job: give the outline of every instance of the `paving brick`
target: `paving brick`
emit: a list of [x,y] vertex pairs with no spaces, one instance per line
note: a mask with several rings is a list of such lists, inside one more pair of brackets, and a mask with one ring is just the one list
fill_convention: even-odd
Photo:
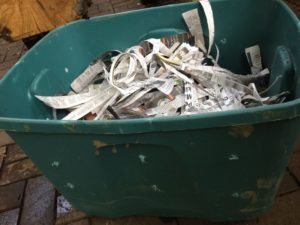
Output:
[[5,61],[8,61],[14,59],[19,59],[22,53],[23,49],[23,45],[19,45],[21,46],[17,46],[9,47],[5,58]]
[[0,54],[5,54],[6,55],[9,44],[7,43],[5,44],[0,44]]
[[22,55],[23,55],[29,50],[27,46],[25,45],[23,46]]
[[121,1],[123,2],[114,3],[112,4],[113,8],[119,7],[126,6],[127,9],[127,3],[128,5],[129,1]]
[[[90,11],[92,12],[89,11],[87,15],[88,17],[92,17],[99,16],[99,12],[97,11]],[[106,13],[105,12],[105,14],[106,14]]]
[[99,10],[97,6],[98,5],[94,5],[93,7],[88,9],[88,14],[86,14],[90,17],[97,16],[99,14]]
[[17,161],[27,158],[27,156],[19,146],[15,144],[7,146],[7,151],[5,160],[5,164],[7,164]]
[[104,0],[106,1],[100,0],[91,0],[91,6],[90,7],[94,4],[102,3],[105,2],[109,2],[109,0]]
[[0,36],[0,49],[2,45],[6,45],[9,44],[9,41],[8,41],[4,39]]
[[98,8],[98,5],[97,4],[93,4],[90,8],[89,6],[88,12],[92,12],[100,10]]
[[57,210],[56,214],[57,216],[56,223],[54,224],[58,225],[67,224],[75,222],[87,218],[87,216],[85,213],[78,211],[74,210],[69,202],[68,202],[62,195],[57,197]]
[[82,220],[70,223],[67,225],[90,225],[89,219],[86,219]]
[[108,12],[106,13],[111,13],[115,12],[113,10],[113,6],[109,3],[103,3],[98,5],[98,9],[99,13]]
[[110,2],[113,4],[118,4],[119,3],[126,2],[126,0],[111,0]]
[[294,178],[290,173],[291,172],[287,171],[286,172],[282,181],[280,185],[280,187],[278,191],[278,195],[280,195],[288,193],[294,191],[299,188],[300,188],[296,182]]
[[0,173],[1,171],[1,170],[4,160],[6,156],[6,146],[2,146],[1,148],[0,146]]
[[170,224],[168,225],[177,224],[177,218],[173,217],[158,217],[160,220],[162,222],[166,225],[167,225]]
[[24,43],[22,40],[17,41],[11,42],[7,44],[8,49],[15,47],[23,47]]
[[0,49],[0,62],[1,64],[4,60],[7,53],[7,50],[5,49]]
[[71,212],[72,208],[71,204],[64,198],[65,197],[61,195],[57,197],[57,202],[56,200],[57,204],[56,211],[57,218],[64,216],[66,214]]
[[100,16],[105,15],[112,14],[115,12],[113,11],[109,12],[105,11],[106,12],[102,12],[96,13],[98,14],[93,16]]
[[83,219],[87,218],[88,216],[83,212],[77,211],[73,209],[73,210],[70,211],[72,212],[67,213],[56,219],[56,221],[55,225],[62,225],[66,224]]
[[12,60],[4,61],[4,62],[0,64],[0,70],[7,70],[11,68],[18,60],[19,59],[10,59]]
[[25,181],[20,181],[22,182],[19,182],[4,186],[0,186],[0,211],[5,211],[20,207],[23,195],[25,185]]
[[117,13],[124,12],[129,10],[127,6],[128,5],[123,5],[119,6],[114,6],[114,12]]
[[298,16],[299,18],[300,14],[300,2],[297,0],[286,0],[286,1],[288,4]]
[[19,214],[19,209],[13,209],[15,210],[8,211],[1,213],[0,214],[0,224],[3,225],[17,225]]
[[135,1],[130,1],[127,5],[128,9],[132,10],[135,9],[141,9],[146,7],[138,1],[134,0]]
[[179,218],[178,221],[179,225],[258,225],[257,221],[255,220],[239,222],[218,222],[220,223],[211,222],[199,219],[191,219]]
[[[0,41],[0,55],[1,53],[6,53],[7,52],[7,48],[8,48],[8,43],[5,44],[1,44],[1,41]],[[1,39],[0,39],[1,40]]]
[[28,181],[25,193],[23,209],[21,215],[20,221],[20,225],[35,225],[39,224],[44,225],[53,225],[54,221],[55,194],[55,190],[52,184],[48,181],[46,177],[42,176],[37,178],[29,179]]
[[2,69],[4,70],[0,70],[0,79],[2,79],[8,71],[8,69]]
[[23,159],[25,160],[17,161],[17,162],[6,165],[4,165],[1,173],[0,180],[0,185],[4,185],[22,180],[40,175],[41,175],[40,171],[37,168],[32,162],[30,159]]
[[10,137],[10,135],[9,137],[5,131],[1,131],[0,134],[0,146],[9,145],[9,144],[13,144],[14,142]]
[[92,0],[92,4],[98,4],[107,3],[111,4],[111,1],[109,0]]
[[2,55],[0,51],[0,64],[3,63],[4,59],[6,55],[7,54],[3,54],[2,52]]
[[[107,219],[99,217],[95,217],[91,218],[91,225],[166,225],[166,223],[162,222],[159,218],[155,217],[129,217],[117,219]],[[176,225],[176,223],[175,221],[171,223],[167,223],[170,225]]]
[[272,210],[267,214],[259,219],[259,225],[299,225],[300,217],[299,209],[300,207],[300,191],[298,191],[293,193],[276,198],[275,203]]
[[293,154],[290,160],[289,164],[289,168],[292,173],[296,176],[300,184],[300,138],[299,138],[297,143]]
[[256,220],[248,220],[250,221],[235,222],[231,222],[220,224],[213,224],[216,225],[258,225],[258,221]]

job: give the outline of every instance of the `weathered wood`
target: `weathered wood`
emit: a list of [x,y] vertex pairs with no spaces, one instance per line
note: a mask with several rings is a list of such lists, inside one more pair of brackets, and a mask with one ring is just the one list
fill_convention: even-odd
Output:
[[17,40],[31,36],[41,33],[46,32],[66,23],[74,20],[79,19],[84,12],[86,7],[86,0],[8,0],[0,0],[0,31],[2,35],[13,40]]

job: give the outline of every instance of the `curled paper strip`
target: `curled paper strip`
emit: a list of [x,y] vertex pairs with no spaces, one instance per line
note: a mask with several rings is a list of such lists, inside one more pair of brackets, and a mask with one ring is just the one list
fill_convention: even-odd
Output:
[[[256,85],[260,79],[268,79],[269,69],[263,69],[260,47],[256,45],[245,49],[246,56],[251,70],[251,74],[245,75],[236,74],[229,70],[218,65],[218,59],[221,52],[214,43],[215,33],[215,28],[212,8],[208,0],[200,0],[199,4],[203,7],[208,27],[209,36],[208,46],[206,46],[198,10],[194,9],[183,13],[183,19],[186,23],[189,32],[159,39],[151,38],[129,48],[123,52],[117,50],[113,50],[100,54],[71,84],[71,91],[65,96],[37,96],[35,97],[53,109],[53,119],[74,120],[84,119],[89,120],[100,120],[134,118],[170,116],[175,116],[231,110],[281,103],[287,99],[289,92],[285,91],[274,96],[260,96],[267,91],[281,78],[276,79],[271,85],[264,90]],[[214,58],[210,53],[215,45],[217,54]],[[62,109],[65,115],[61,118],[56,118],[63,113],[56,113]]]

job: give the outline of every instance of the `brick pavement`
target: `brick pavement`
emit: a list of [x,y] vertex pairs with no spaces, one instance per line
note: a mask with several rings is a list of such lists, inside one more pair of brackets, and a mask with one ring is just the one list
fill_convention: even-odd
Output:
[[[197,219],[168,219],[145,217],[130,217],[113,220],[102,218],[90,217],[84,213],[74,210],[71,206],[55,189],[52,185],[38,170],[26,155],[5,132],[0,130],[0,225],[38,225],[42,224],[49,225],[129,225],[169,225],[213,225],[216,223],[211,223]],[[273,209],[264,216],[254,221],[249,221],[241,223],[225,223],[229,225],[300,225],[300,216],[299,212],[300,204],[300,139],[296,149],[288,167],[277,196]],[[93,0],[93,3],[89,9],[88,14],[89,17],[155,6],[150,4],[144,5],[138,0]],[[0,80],[8,70],[22,55],[26,53],[27,48],[22,41],[10,43],[0,39]],[[288,0],[288,2],[297,12],[300,16],[300,3],[296,0]],[[158,1],[160,5],[171,3],[188,2],[184,0],[179,1],[173,0]]]

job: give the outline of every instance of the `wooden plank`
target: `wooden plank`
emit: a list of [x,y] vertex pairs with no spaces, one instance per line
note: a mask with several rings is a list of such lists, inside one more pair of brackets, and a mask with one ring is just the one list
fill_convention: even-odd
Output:
[[[78,14],[78,10],[83,8],[77,4],[85,6],[86,5],[85,1],[73,0],[4,0],[0,0],[0,32],[6,36],[11,38],[12,40],[16,40],[20,39],[51,30],[66,23],[80,18],[82,16]],[[83,13],[82,11],[79,13]]]

